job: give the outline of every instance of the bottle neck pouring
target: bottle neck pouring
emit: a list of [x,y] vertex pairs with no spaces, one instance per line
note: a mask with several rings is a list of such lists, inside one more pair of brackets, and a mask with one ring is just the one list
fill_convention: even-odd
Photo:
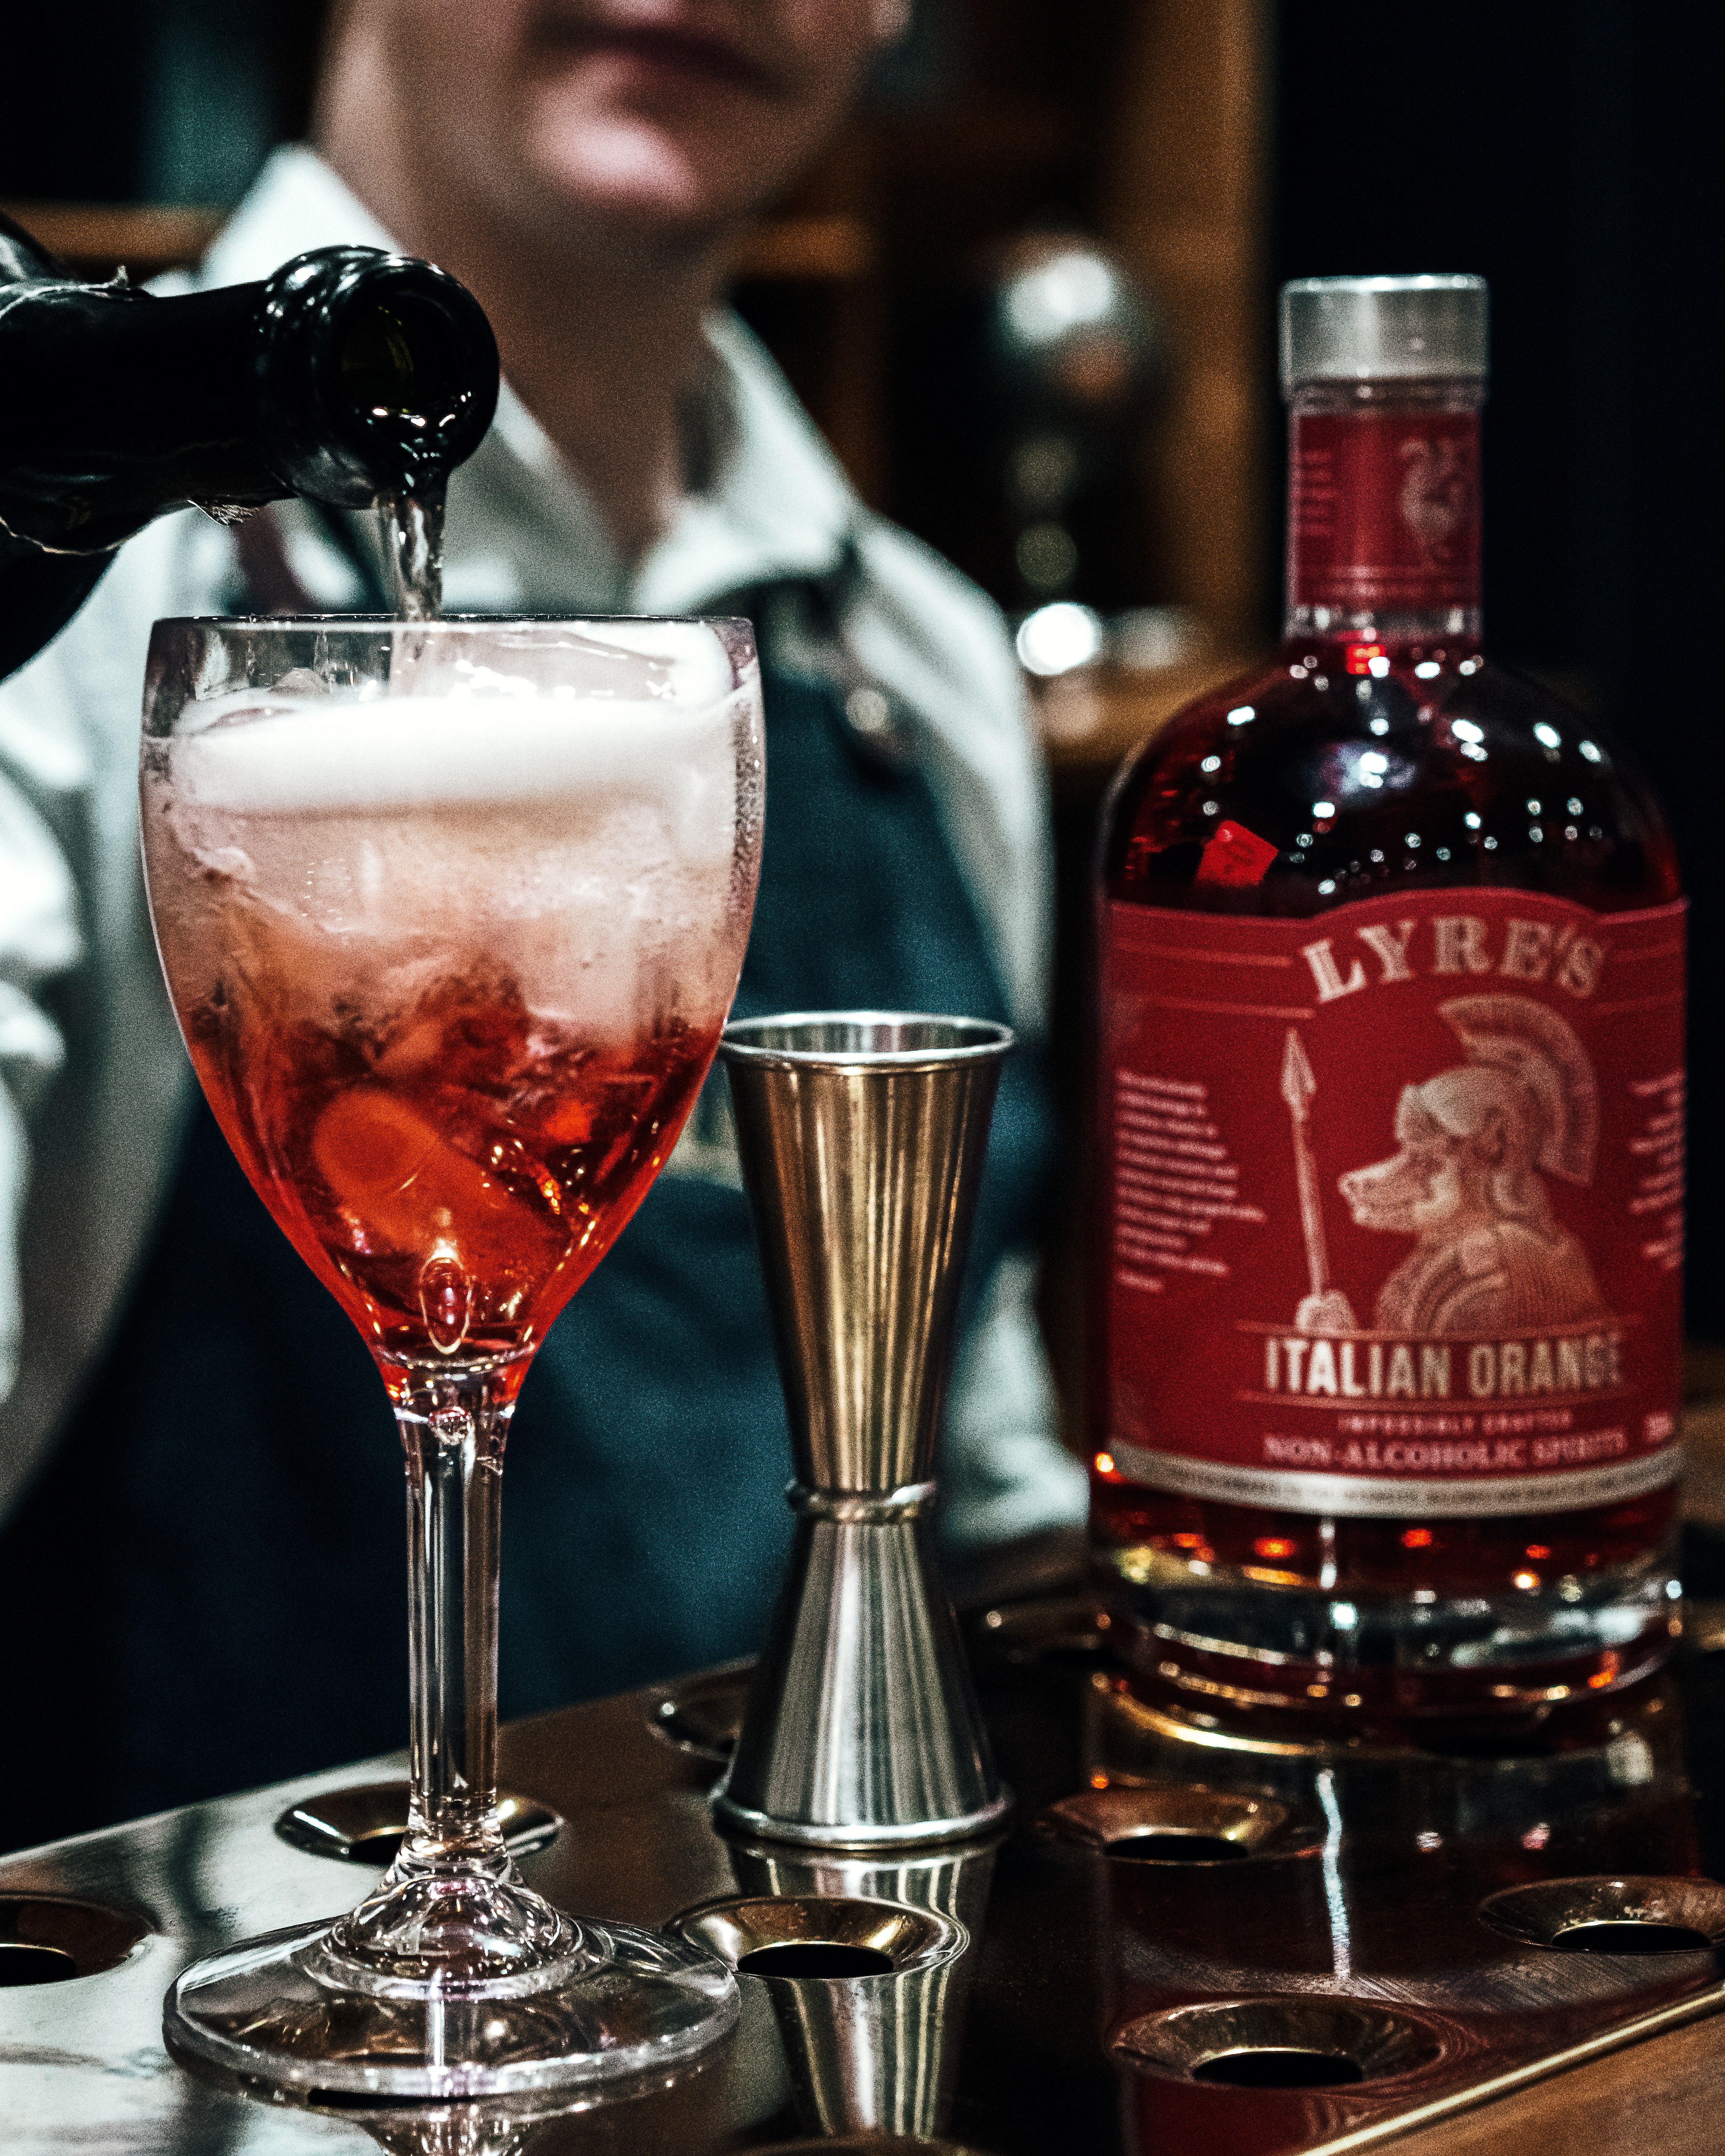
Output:
[[[405,493],[440,494],[448,471],[475,449],[490,421],[498,393],[497,348],[482,311],[462,285],[432,265],[364,249],[341,247],[299,257],[264,281],[159,298],[119,280],[102,286],[65,281],[50,272],[0,278],[0,368],[8,392],[0,416],[0,523],[15,538],[57,552],[95,553],[112,548],[156,516],[190,501],[221,513],[296,495],[352,509]],[[8,233],[13,269],[37,269]]]

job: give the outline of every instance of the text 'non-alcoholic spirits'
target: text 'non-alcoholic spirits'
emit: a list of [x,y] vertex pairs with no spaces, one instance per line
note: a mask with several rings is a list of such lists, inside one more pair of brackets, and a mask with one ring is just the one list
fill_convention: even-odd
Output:
[[1122,772],[1108,809],[1101,854],[1098,1236],[1101,1337],[1096,1383],[1093,1535],[1137,1672],[1191,1714],[1389,1732],[1425,1717],[1526,1714],[1630,1681],[1667,1652],[1672,1634],[1684,1142],[1684,911],[1671,842],[1645,788],[1596,722],[1481,653],[1479,429],[1486,370],[1486,290],[1476,277],[1302,280],[1283,290],[1281,362],[1291,414],[1286,637],[1272,666],[1187,708]]

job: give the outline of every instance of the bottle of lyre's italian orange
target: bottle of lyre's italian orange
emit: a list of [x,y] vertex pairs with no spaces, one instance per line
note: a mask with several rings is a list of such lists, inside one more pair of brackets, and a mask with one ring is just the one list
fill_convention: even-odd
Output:
[[1301,280],[1281,294],[1281,362],[1291,415],[1286,637],[1274,665],[1182,712],[1122,773],[1110,802],[1101,857],[1099,1301],[1093,1531],[1137,1670],[1188,1713],[1375,1731],[1427,1717],[1527,1712],[1627,1682],[1667,1653],[1672,1635],[1683,1186],[1684,911],[1670,838],[1644,785],[1597,722],[1482,656],[1480,603],[1480,418],[1486,376],[1486,291],[1476,277]]

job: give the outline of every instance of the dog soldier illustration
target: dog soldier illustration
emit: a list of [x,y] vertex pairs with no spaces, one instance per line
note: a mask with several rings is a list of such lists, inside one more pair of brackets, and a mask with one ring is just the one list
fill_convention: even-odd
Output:
[[1592,1181],[1599,1133],[1599,1090],[1590,1061],[1572,1028],[1556,1013],[1525,998],[1498,994],[1450,1000],[1439,1009],[1465,1048],[1468,1062],[1402,1090],[1394,1125],[1399,1150],[1389,1158],[1342,1175],[1338,1186],[1358,1226],[1419,1239],[1378,1292],[1373,1321],[1378,1331],[1427,1337],[1507,1332],[1584,1322],[1608,1314],[1584,1246],[1553,1219],[1542,1176],[1553,1175],[1584,1188]]

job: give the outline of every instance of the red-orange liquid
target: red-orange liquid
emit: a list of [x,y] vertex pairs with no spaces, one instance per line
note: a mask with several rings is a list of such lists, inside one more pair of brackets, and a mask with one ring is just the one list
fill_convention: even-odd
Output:
[[472,973],[438,982],[381,1035],[357,1014],[338,1032],[280,1018],[258,994],[197,1006],[183,1014],[188,1045],[210,1103],[246,1173],[279,1224],[358,1327],[394,1389],[414,1365],[499,1361],[520,1379],[548,1326],[627,1224],[674,1143],[711,1060],[719,1030],[673,1024],[624,1047],[595,1048],[533,1016],[510,978]]

